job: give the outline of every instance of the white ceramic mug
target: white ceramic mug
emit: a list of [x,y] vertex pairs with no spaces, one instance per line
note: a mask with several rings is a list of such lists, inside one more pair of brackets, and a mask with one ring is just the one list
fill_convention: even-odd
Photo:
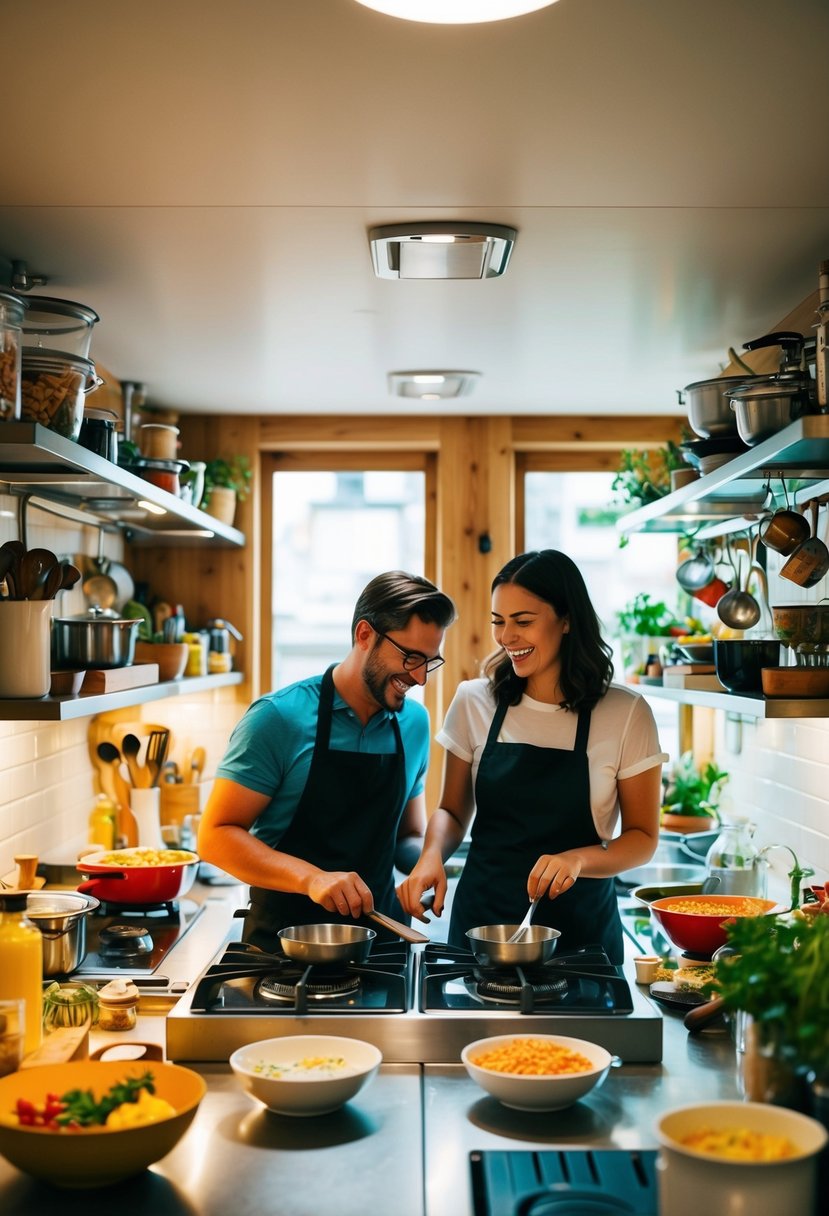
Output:
[[51,681],[51,663],[50,644],[52,601],[5,600],[0,603],[0,698],[41,698],[49,693]]

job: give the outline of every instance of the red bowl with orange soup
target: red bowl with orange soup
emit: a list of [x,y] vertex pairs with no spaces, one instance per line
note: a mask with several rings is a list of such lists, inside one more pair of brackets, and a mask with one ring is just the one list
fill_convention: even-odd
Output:
[[780,906],[773,900],[742,896],[692,894],[663,897],[650,903],[652,913],[672,943],[680,950],[708,957],[727,942],[727,925],[736,917],[765,915]]

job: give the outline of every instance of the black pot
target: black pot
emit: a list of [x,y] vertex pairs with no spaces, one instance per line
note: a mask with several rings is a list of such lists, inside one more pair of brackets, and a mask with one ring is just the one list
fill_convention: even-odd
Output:
[[775,639],[769,640],[751,639],[729,640],[714,639],[714,658],[717,677],[727,690],[734,692],[762,692],[762,668],[779,665],[780,643]]

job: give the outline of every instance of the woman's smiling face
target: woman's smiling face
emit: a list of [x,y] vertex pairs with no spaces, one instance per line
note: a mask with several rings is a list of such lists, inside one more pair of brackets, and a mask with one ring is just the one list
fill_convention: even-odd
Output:
[[545,685],[552,692],[557,684],[560,662],[561,639],[570,627],[567,618],[559,617],[551,605],[515,583],[507,583],[496,586],[492,598],[492,632],[495,643],[504,649],[511,660],[515,674],[528,680],[527,694],[540,700]]

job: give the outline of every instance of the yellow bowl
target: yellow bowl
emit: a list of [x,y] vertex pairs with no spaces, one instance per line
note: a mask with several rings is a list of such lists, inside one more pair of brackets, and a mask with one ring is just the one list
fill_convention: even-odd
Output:
[[[206,1084],[199,1074],[180,1066],[143,1059],[109,1061],[82,1061],[28,1068],[0,1078],[0,1153],[22,1172],[63,1188],[90,1188],[110,1185],[139,1173],[168,1154],[188,1129],[206,1092]],[[156,1122],[127,1129],[92,1128],[75,1131],[20,1126],[14,1113],[17,1100],[22,1097],[42,1107],[46,1093],[63,1094],[75,1088],[91,1089],[98,1099],[116,1083],[148,1072],[153,1074],[156,1096],[167,1100],[175,1109],[176,1114]]]

